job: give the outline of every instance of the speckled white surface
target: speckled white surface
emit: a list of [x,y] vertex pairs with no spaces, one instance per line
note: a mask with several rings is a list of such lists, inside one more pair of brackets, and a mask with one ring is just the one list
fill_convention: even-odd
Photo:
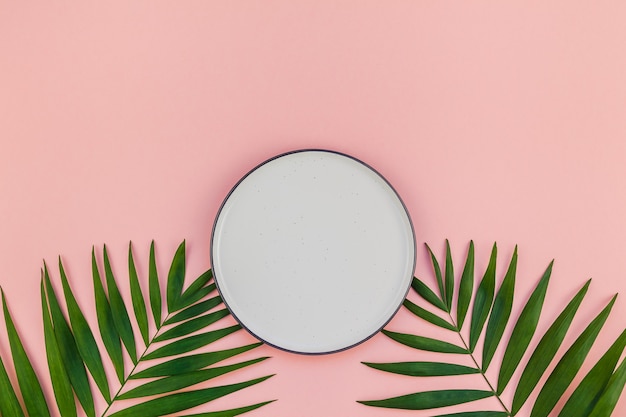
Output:
[[395,192],[381,176],[365,165],[345,155],[322,151],[302,151],[281,156],[256,168],[236,186],[225,202],[216,220],[212,245],[212,265],[222,297],[237,319],[257,337],[275,346],[292,351],[306,353],[320,353],[337,351],[354,345],[376,333],[395,313],[405,297],[413,275],[415,252],[413,231],[407,212]]

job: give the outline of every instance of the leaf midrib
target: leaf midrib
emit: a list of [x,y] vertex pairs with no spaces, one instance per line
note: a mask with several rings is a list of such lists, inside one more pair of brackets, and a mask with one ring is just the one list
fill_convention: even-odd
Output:
[[447,313],[451,323],[454,327],[456,332],[467,351],[475,366],[484,379],[493,395],[498,401],[507,415],[507,416],[511,416],[511,413],[500,397],[487,377],[485,371],[479,366],[477,361],[473,353],[469,349],[469,347],[462,334],[458,326],[452,316],[449,310],[445,313]]
[[137,361],[133,366],[129,373],[124,379],[121,384],[120,388],[118,389],[105,410],[102,412],[101,417],[106,416],[108,411],[118,398],[119,395],[121,394],[127,383],[131,378],[138,366],[142,361],[144,357],[148,352],[148,351],[157,338],[164,327],[164,323],[169,319],[172,313],[168,313],[166,316],[157,327],[157,330],[153,336],[151,337],[144,350],[139,357]]
[[474,365],[478,371],[482,376],[493,395],[498,401],[504,410],[505,413],[510,417],[511,413],[506,405],[487,377],[482,367],[478,365],[478,362],[474,356],[461,332],[461,330],[452,316],[452,312],[450,307],[446,306],[445,312],[450,320],[450,322],[454,328],[454,330],[463,344],[467,353],[474,363]]

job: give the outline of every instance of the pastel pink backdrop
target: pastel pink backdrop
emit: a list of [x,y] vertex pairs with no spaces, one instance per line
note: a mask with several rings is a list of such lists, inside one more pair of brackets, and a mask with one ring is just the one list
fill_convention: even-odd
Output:
[[[213,219],[226,192],[250,167],[278,153],[299,148],[327,148],[349,153],[376,167],[398,190],[413,217],[418,243],[417,274],[432,282],[423,242],[442,254],[445,238],[450,239],[457,262],[461,262],[471,238],[476,242],[478,271],[485,267],[492,242],[499,242],[501,272],[515,245],[519,244],[518,292],[514,315],[551,259],[556,259],[542,330],[588,277],[595,278],[573,329],[578,331],[617,292],[626,291],[626,184],[626,3],[613,1],[479,2],[400,1],[262,2],[199,1],[27,2],[0,0],[0,281],[29,352],[40,370],[45,368],[38,296],[41,259],[53,265],[61,254],[79,299],[93,323],[89,258],[92,245],[108,244],[119,279],[124,278],[127,243],[132,239],[138,260],[145,260],[150,239],[155,239],[162,269],[181,239],[187,239],[189,279],[209,267],[209,240]],[[419,380],[383,374],[360,365],[361,361],[420,360],[420,353],[394,345],[381,334],[356,348],[331,356],[305,357],[264,347],[254,353],[273,358],[242,373],[248,377],[277,373],[275,377],[234,397],[216,405],[233,406],[270,399],[279,399],[249,416],[425,416],[431,413],[373,409],[354,402],[451,385],[444,379]],[[577,381],[625,326],[626,301],[620,299]],[[396,331],[432,331],[402,312],[388,326]],[[482,379],[458,378],[452,386],[485,389]],[[626,403],[622,398],[614,415],[626,415]],[[252,337],[240,331],[235,341],[252,342]],[[495,399],[476,404],[498,409]],[[0,352],[8,354],[8,342],[2,337]]]

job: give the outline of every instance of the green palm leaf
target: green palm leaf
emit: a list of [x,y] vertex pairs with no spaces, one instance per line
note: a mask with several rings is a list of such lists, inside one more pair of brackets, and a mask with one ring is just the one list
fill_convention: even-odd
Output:
[[551,262],[523,309],[512,332],[511,337],[507,345],[499,372],[497,394],[502,394],[510,379],[517,368],[523,355],[526,351],[535,332],[540,316],[552,271],[553,262]]
[[625,329],[609,349],[583,379],[561,411],[558,417],[585,417],[589,415],[599,400],[610,379],[622,353],[626,345],[626,331]]
[[182,416],[180,417],[234,417],[259,408],[274,401],[267,401],[248,406],[226,410],[221,411],[204,413]]
[[459,285],[458,299],[457,304],[457,327],[462,329],[472,296],[474,281],[474,245],[473,241],[470,241],[470,245],[468,250],[468,254]]
[[623,390],[626,383],[626,360],[625,358],[610,379],[604,391],[589,416],[590,417],[605,417],[610,416]]
[[357,401],[365,405],[388,408],[395,408],[411,410],[419,410],[430,409],[460,404],[494,396],[493,392],[477,390],[442,390],[440,391],[432,391],[422,392],[400,396],[382,400],[368,401]]
[[118,399],[129,399],[162,394],[174,391],[191,386],[242,368],[252,365],[267,359],[267,357],[262,357],[239,363],[230,365],[200,370],[187,373],[170,376],[147,383],[118,396]]
[[208,270],[197,278],[182,294],[179,302],[178,309],[182,309],[191,305],[202,299],[207,295],[216,289],[215,282],[207,286],[207,285],[213,276],[211,270]]
[[446,302],[446,295],[445,286],[442,275],[441,269],[438,261],[435,256],[430,247],[426,243],[426,247],[430,255],[434,273],[437,281],[440,296],[442,301],[446,308],[446,311],[449,311],[449,307]]
[[588,281],[576,294],[542,337],[522,373],[514,395],[512,407],[512,415],[518,414],[517,413],[537,384],[539,380],[555,356],[585,295],[589,287],[590,281]]
[[250,344],[250,345],[218,351],[191,355],[176,358],[135,373],[130,376],[130,379],[151,378],[155,377],[170,376],[190,372],[210,366],[221,361],[248,351],[262,345],[261,343]]
[[17,416],[21,417],[25,416],[19,403],[16,393],[11,383],[2,358],[0,356],[0,414],[4,416],[11,417]]
[[[221,297],[216,296],[209,299],[195,304],[183,310],[168,318],[164,323],[166,325],[179,322],[185,320],[192,318],[205,313],[222,303]],[[211,284],[211,285],[205,288],[210,290],[205,294],[206,296],[215,290],[215,284]]]
[[434,417],[505,417],[509,415],[505,412],[493,411],[474,411],[470,412],[464,412],[438,415]]
[[106,281],[106,285],[108,292],[108,296],[111,307],[113,322],[118,333],[133,363],[137,365],[137,360],[136,345],[133,331],[127,309],[116,282],[110,263],[106,246],[104,246],[103,251],[104,265]]
[[[440,288],[440,297],[420,280],[414,279],[412,287],[426,306],[421,306],[417,301],[406,300],[404,305],[417,318],[437,327],[442,334],[442,339],[384,329],[383,333],[396,342],[424,351],[468,356],[474,366],[432,361],[380,363],[363,362],[367,367],[390,373],[415,377],[440,377],[479,374],[485,389],[475,389],[476,382],[465,389],[417,392],[396,397],[358,402],[370,406],[411,410],[436,408],[476,401],[483,398],[494,397],[500,403],[500,409],[480,411],[462,411],[439,415],[439,417],[495,417],[516,415],[539,383],[542,376],[552,363],[561,347],[569,328],[588,290],[590,280],[582,287],[544,333],[527,361],[522,360],[535,335],[552,272],[552,262],[547,268],[516,319],[510,320],[513,309],[517,263],[517,246],[514,251],[507,270],[495,295],[497,246],[494,244],[486,270],[476,292],[472,297],[474,266],[474,245],[470,244],[461,278],[456,289],[458,295],[456,317],[456,323],[450,309],[453,290],[447,286],[455,281],[450,245],[446,241],[444,281],[435,254],[426,246],[432,262],[436,283]],[[580,383],[561,411],[562,417],[610,416],[626,381],[626,366],[623,362],[616,371],[615,367],[626,347],[626,330],[621,335]],[[531,413],[531,417],[546,417],[560,400],[575,377],[608,317],[615,300],[615,296],[578,336],[557,361],[550,375],[541,387]],[[497,385],[493,383],[485,372],[499,351],[504,353],[498,373]],[[509,405],[502,394],[516,372],[522,374],[514,388],[513,402]],[[469,342],[464,338],[463,325],[471,301],[473,305],[469,329]],[[450,343],[448,335],[451,329],[458,334],[459,344]],[[484,330],[482,352],[474,352]],[[507,328],[510,332],[509,340],[503,341]],[[479,366],[479,354],[483,362]]]
[[407,309],[415,315],[433,324],[448,330],[455,331],[456,327],[444,319],[433,313],[421,307],[407,299],[402,303]]
[[75,338],[77,347],[84,362],[90,372],[106,401],[110,402],[110,395],[108,383],[100,354],[93,334],[70,288],[64,268],[59,256],[59,268],[65,300],[71,325]]
[[182,295],[182,291],[184,282],[185,270],[185,261],[184,257],[185,251],[185,242],[184,240],[178,248],[174,256],[168,275],[166,294],[167,307],[169,312],[174,311],[179,309],[178,304]]
[[414,277],[411,286],[419,295],[434,306],[445,312],[449,311],[446,306],[440,298],[423,282],[417,278]]
[[77,415],[75,402],[70,380],[67,374],[55,336],[45,293],[43,271],[41,271],[41,283],[40,288],[45,342],[47,359],[54,393],[59,411],[62,417],[76,417]]
[[45,291],[50,311],[54,333],[66,371],[73,389],[83,409],[88,417],[95,417],[95,407],[92,393],[89,387],[89,382],[83,360],[79,352],[73,333],[64,316],[54,290],[51,283],[47,267],[44,263],[44,273]]
[[226,308],[201,316],[193,318],[180,324],[175,327],[171,328],[154,338],[154,342],[159,342],[184,336],[204,328],[229,315],[229,311]]
[[119,382],[122,383],[124,379],[124,361],[120,338],[114,322],[111,306],[107,297],[103,286],[95,256],[95,252],[92,247],[92,275],[97,319],[100,333],[103,343],[116,372]]
[[150,417],[158,417],[182,411],[214,400],[248,387],[264,381],[272,376],[263,377],[244,382],[192,391],[177,393],[153,399],[143,403],[132,406],[118,412],[111,414],[110,417],[131,417],[135,416]]
[[229,327],[207,332],[182,339],[161,347],[143,356],[143,360],[152,360],[187,353],[193,351],[216,341],[241,329],[240,325],[234,325]]
[[510,264],[504,279],[494,301],[491,313],[490,313],[485,334],[482,358],[482,370],[486,371],[491,361],[501,339],[509,319],[513,303],[514,290],[517,262],[517,248],[516,246]]
[[445,303],[449,310],[450,308],[451,310],[454,291],[454,271],[453,264],[451,256],[451,251],[449,243],[446,238],[446,249],[445,272],[445,277],[444,286],[446,295],[445,299]]
[[546,417],[554,407],[571,382],[582,365],[587,355],[606,320],[612,308],[617,296],[614,296],[607,306],[603,310],[587,327],[563,356],[552,372],[541,390],[532,410],[531,417]]
[[149,297],[151,309],[155,325],[158,330],[162,323],[161,317],[162,315],[162,302],[161,293],[156,262],[154,243],[152,240],[150,247],[149,264]]
[[497,256],[497,247],[494,243],[487,269],[480,283],[475,296],[471,320],[470,335],[470,351],[474,351],[476,345],[490,311],[493,300],[495,289],[496,260]]
[[444,376],[470,374],[481,373],[478,369],[462,365],[436,362],[411,362],[389,363],[373,363],[363,362],[363,364],[375,369],[397,374],[420,377],[433,376]]
[[[4,293],[0,288],[3,307],[3,313],[12,355],[18,382],[28,414],[32,416],[50,416],[41,386],[18,334],[11,316],[9,312]],[[12,397],[7,403],[14,403]],[[4,375],[6,375],[6,371],[2,365]]]
[[382,330],[383,334],[400,343],[415,349],[434,352],[462,354],[468,353],[466,349],[456,345],[447,342],[425,337],[409,334],[399,333],[386,330]]
[[129,274],[131,296],[134,314],[145,345],[149,344],[149,328],[145,301],[141,290],[133,256],[132,247],[132,243],[129,244],[128,256]]
[[[210,271],[203,273],[183,291],[185,272],[185,241],[178,247],[169,268],[165,318],[161,310],[163,305],[158,275],[154,246],[152,241],[148,266],[148,299],[144,297],[131,245],[128,254],[128,267],[131,311],[127,307],[117,283],[106,246],[102,249],[103,275],[93,249],[91,262],[98,333],[104,346],[102,353],[92,330],[71,288],[71,280],[59,259],[59,272],[64,299],[57,298],[47,266],[42,269],[41,300],[46,355],[55,399],[62,417],[77,417],[76,397],[88,417],[105,416],[158,416],[181,412],[263,382],[269,375],[232,384],[198,389],[189,388],[228,373],[233,373],[264,361],[267,357],[250,358],[221,366],[212,366],[224,360],[244,354],[263,344],[257,343],[209,352],[198,351],[242,329],[238,324],[219,325],[229,314],[220,297],[210,295],[216,288]],[[4,417],[50,416],[41,386],[17,333],[2,293],[4,316],[18,385],[14,386],[0,357],[0,415]],[[235,416],[254,410],[271,402],[267,401],[226,410],[205,412],[194,416]],[[105,371],[106,362],[115,369],[118,381],[108,381]],[[97,396],[107,403],[105,410],[96,410]],[[151,331],[148,321],[148,302],[156,330]],[[124,369],[125,351],[134,365],[131,369]],[[135,322],[138,330],[134,330],[131,320]],[[90,376],[95,384],[92,392]],[[125,403],[132,398],[134,403]]]

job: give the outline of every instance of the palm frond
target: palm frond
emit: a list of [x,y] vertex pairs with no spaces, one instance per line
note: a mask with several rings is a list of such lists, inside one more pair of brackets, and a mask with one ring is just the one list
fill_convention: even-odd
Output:
[[[417,392],[379,400],[358,401],[369,406],[413,410],[434,409],[495,397],[500,405],[500,409],[494,410],[458,412],[438,415],[442,417],[487,417],[514,416],[522,409],[532,392],[539,391],[528,415],[532,417],[547,417],[563,397],[572,383],[606,321],[615,302],[616,295],[578,336],[558,360],[542,386],[538,384],[546,371],[554,361],[575,316],[589,288],[590,280],[580,289],[540,338],[534,350],[525,364],[520,363],[535,335],[551,276],[553,263],[550,263],[516,319],[511,317],[514,297],[517,260],[517,246],[514,251],[507,270],[496,293],[496,270],[497,248],[494,244],[486,270],[474,295],[474,244],[470,242],[462,274],[456,288],[450,245],[445,241],[445,273],[442,274],[439,262],[430,247],[426,247],[432,262],[433,272],[439,291],[438,296],[421,280],[414,278],[412,287],[425,305],[406,299],[404,307],[416,317],[436,326],[442,334],[441,339],[385,329],[383,333],[394,341],[418,350],[468,356],[474,366],[461,365],[451,362],[427,362],[363,363],[371,368],[391,373],[416,377],[449,376],[480,374],[486,389],[460,389]],[[626,366],[624,361],[615,369],[626,346],[626,329],[577,386],[561,410],[559,417],[605,417],[611,414],[626,382]],[[486,372],[498,351],[503,352],[499,367],[497,381],[491,381]],[[508,405],[502,395],[516,371],[522,374],[515,387],[508,387],[514,392],[512,402]],[[463,327],[471,302],[474,302],[469,320],[469,341],[464,338]],[[452,331],[458,334],[459,344],[450,343],[447,335]],[[457,294],[456,321],[451,308],[453,292]],[[481,336],[483,340],[481,352],[475,351]],[[510,337],[505,342],[503,336],[511,326]]]
[[[214,365],[243,354],[263,344],[257,343],[221,350],[205,351],[209,345],[242,329],[238,324],[219,327],[218,323],[229,315],[216,291],[210,271],[203,273],[184,290],[186,267],[184,240],[177,249],[170,266],[163,301],[157,271],[154,241],[150,247],[148,266],[148,297],[143,294],[131,244],[128,253],[128,267],[131,309],[127,309],[115,276],[106,246],[103,247],[103,270],[96,259],[96,252],[92,249],[92,275],[97,323],[89,324],[73,292],[63,264],[59,258],[59,272],[63,297],[57,297],[47,264],[42,268],[41,299],[46,356],[56,405],[62,417],[77,417],[77,402],[88,417],[105,416],[163,416],[181,412],[265,381],[270,375],[229,384],[198,388],[193,387],[224,375],[236,372],[264,361],[267,357],[252,358],[219,366]],[[2,293],[4,315],[17,382],[13,384],[4,363],[0,357],[0,415],[7,417],[30,415],[49,416],[50,411],[37,377],[20,340]],[[205,412],[193,416],[236,416],[259,408],[271,402],[267,401],[231,409]],[[109,366],[115,369],[116,379],[109,380],[104,370]],[[106,401],[105,410],[96,410],[97,397]],[[132,362],[130,370],[124,366],[125,356]],[[102,339],[103,350],[96,340],[96,333]],[[154,321],[153,331],[148,320],[149,314]],[[92,391],[90,379],[96,384]]]

